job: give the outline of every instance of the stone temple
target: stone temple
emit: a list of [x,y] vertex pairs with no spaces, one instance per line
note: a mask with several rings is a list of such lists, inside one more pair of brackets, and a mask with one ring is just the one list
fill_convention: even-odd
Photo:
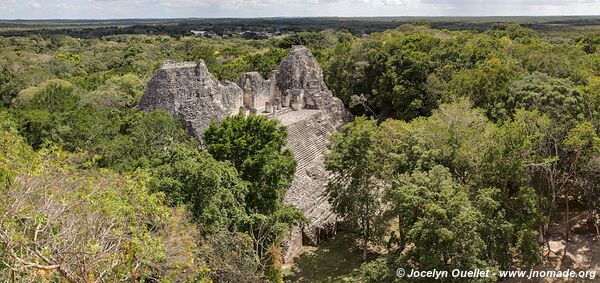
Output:
[[309,218],[310,224],[302,228],[295,228],[284,243],[285,247],[284,261],[290,261],[303,245],[317,245],[319,241],[335,232],[336,217],[331,211],[330,205],[322,194],[324,190],[329,176],[323,165],[323,155],[329,143],[329,136],[352,118],[340,100],[333,95],[324,82],[322,70],[311,52],[303,46],[294,46],[281,63],[277,70],[273,71],[268,79],[264,79],[257,72],[245,73],[236,83],[228,82],[219,82],[208,70],[204,62],[195,63],[191,62],[178,63],[167,61],[150,80],[139,105],[139,109],[148,110],[161,109],[180,119],[190,134],[201,140],[203,132],[213,121],[219,121],[227,116],[243,113],[250,115],[265,115],[273,119],[277,119],[289,130],[287,143],[297,161],[297,167],[294,180],[283,200],[297,207]]

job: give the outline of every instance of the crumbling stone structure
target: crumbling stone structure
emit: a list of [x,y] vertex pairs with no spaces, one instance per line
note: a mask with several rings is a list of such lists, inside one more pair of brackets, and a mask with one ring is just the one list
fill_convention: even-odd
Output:
[[211,74],[203,61],[196,63],[189,62],[179,63],[166,61],[148,83],[146,90],[140,101],[138,108],[147,110],[161,109],[180,119],[187,130],[193,136],[201,138],[204,130],[209,126],[211,121],[218,121],[227,116],[238,114],[243,105],[242,96],[242,90],[235,83],[227,82],[221,83]]
[[166,62],[149,82],[139,105],[140,109],[148,110],[161,109],[182,120],[189,133],[201,141],[203,132],[212,121],[218,121],[229,115],[244,113],[268,116],[273,119],[277,119],[288,128],[288,146],[294,154],[298,164],[293,183],[284,197],[284,201],[293,205],[303,211],[310,221],[309,225],[303,228],[296,227],[284,243],[285,248],[284,261],[290,261],[303,245],[317,245],[323,239],[335,233],[336,217],[332,212],[329,204],[322,194],[327,182],[328,175],[323,164],[323,155],[329,143],[329,136],[352,118],[339,98],[335,98],[324,82],[322,70],[314,57],[308,49],[302,46],[295,46],[268,79],[263,79],[257,72],[245,73],[236,84],[229,82],[221,83],[212,76],[202,61],[198,63],[182,63]]
[[[280,94],[278,93],[274,83],[276,74],[274,71],[269,80],[264,80],[260,74],[256,72],[252,72],[242,75],[238,81],[238,85],[243,89],[243,101],[244,107],[251,109],[252,112],[259,112],[259,109],[266,113],[272,113],[275,102],[275,98],[280,97]],[[277,109],[281,109],[280,105]]]

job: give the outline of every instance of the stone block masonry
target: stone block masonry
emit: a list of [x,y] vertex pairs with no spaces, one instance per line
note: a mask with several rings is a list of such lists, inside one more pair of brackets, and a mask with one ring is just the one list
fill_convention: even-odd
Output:
[[302,210],[309,220],[309,224],[301,230],[298,226],[292,230],[289,237],[284,241],[284,261],[288,262],[293,259],[303,245],[318,245],[321,240],[335,234],[336,218],[323,194],[329,176],[323,165],[323,156],[329,144],[329,137],[345,123],[351,121],[352,117],[338,98],[334,97],[324,82],[322,70],[311,52],[303,46],[295,46],[268,79],[264,79],[256,72],[246,73],[235,83],[218,81],[209,71],[204,62],[194,63],[189,62],[179,63],[167,61],[150,80],[139,105],[140,110],[148,110],[161,109],[180,119],[190,134],[200,140],[204,131],[212,121],[219,121],[227,116],[243,113],[265,115],[278,120],[289,129],[287,144],[298,163],[294,179],[283,200]]
[[203,61],[196,63],[187,62],[183,63],[178,63],[167,61],[162,66],[150,80],[138,106],[140,109],[147,110],[161,109],[180,119],[185,127],[192,136],[201,138],[204,130],[209,126],[211,121],[219,121],[225,117],[237,114],[243,105],[243,92],[235,83],[227,82],[221,83],[211,74]]

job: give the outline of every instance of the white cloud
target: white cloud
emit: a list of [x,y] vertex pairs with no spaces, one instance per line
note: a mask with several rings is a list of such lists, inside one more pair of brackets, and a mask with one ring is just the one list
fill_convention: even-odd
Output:
[[483,16],[506,15],[545,15],[600,14],[600,0],[509,0],[499,1],[477,0],[0,0],[0,18],[8,19],[13,18],[130,18],[163,17],[261,17],[284,16]]

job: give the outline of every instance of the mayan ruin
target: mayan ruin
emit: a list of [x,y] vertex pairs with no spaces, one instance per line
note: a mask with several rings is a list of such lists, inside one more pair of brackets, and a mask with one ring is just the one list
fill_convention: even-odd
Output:
[[288,261],[293,258],[303,245],[317,245],[321,239],[335,232],[336,216],[332,213],[328,202],[321,194],[326,185],[328,176],[323,164],[323,153],[327,150],[329,136],[352,118],[340,100],[333,95],[324,82],[322,70],[311,52],[305,46],[295,46],[268,79],[264,79],[257,72],[245,73],[236,83],[228,82],[219,82],[209,71],[203,61],[197,63],[189,62],[179,63],[166,61],[150,81],[139,105],[140,109],[147,110],[161,109],[180,119],[190,134],[201,140],[203,131],[214,121],[218,121],[227,116],[243,113],[250,115],[266,115],[271,118],[279,120],[288,130],[288,145],[298,163],[293,182],[283,200],[297,207],[309,218],[310,223],[302,229],[296,227],[284,244],[285,248],[284,260]]

